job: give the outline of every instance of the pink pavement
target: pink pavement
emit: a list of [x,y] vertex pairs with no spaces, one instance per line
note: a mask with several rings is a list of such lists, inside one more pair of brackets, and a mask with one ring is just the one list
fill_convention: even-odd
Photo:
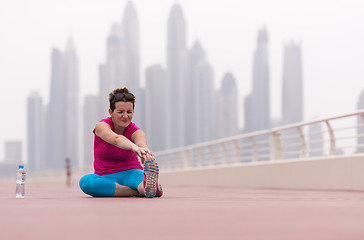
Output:
[[320,191],[278,190],[259,189],[183,187],[174,187],[163,184],[164,196],[160,198],[94,198],[84,195],[75,183],[71,188],[62,183],[48,183],[33,182],[26,185],[26,199],[15,199],[15,183],[0,183],[0,239],[7,240],[17,239],[38,240],[108,239],[146,239],[171,240],[210,239],[287,240],[364,240],[364,192]]

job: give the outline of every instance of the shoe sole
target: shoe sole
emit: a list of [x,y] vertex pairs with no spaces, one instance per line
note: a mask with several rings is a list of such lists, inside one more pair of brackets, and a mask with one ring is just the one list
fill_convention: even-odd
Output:
[[144,173],[146,177],[145,194],[146,197],[149,198],[155,197],[157,189],[157,184],[159,172],[159,168],[157,163],[155,162],[146,162],[144,165]]

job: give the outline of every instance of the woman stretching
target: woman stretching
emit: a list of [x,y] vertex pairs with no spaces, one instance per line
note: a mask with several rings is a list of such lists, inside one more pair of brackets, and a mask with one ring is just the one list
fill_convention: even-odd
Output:
[[[96,197],[120,197],[145,196],[149,198],[162,196],[163,192],[161,187],[158,182],[159,168],[154,156],[153,152],[148,149],[145,133],[134,124],[131,121],[133,117],[135,102],[135,96],[126,88],[118,88],[109,93],[109,100],[110,106],[109,111],[110,117],[104,119],[97,123],[94,129],[94,174],[89,174],[82,177],[79,182],[80,187],[84,193]],[[141,164],[144,164],[144,171]],[[139,161],[138,156],[142,162]]]

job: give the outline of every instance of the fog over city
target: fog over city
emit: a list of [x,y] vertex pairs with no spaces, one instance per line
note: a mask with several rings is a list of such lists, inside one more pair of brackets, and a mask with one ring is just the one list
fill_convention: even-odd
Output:
[[[275,1],[261,0],[250,2],[231,0],[219,1],[185,0],[177,2],[170,0],[151,1],[145,0],[132,0],[140,25],[140,68],[141,84],[145,87],[145,70],[152,65],[159,64],[166,68],[167,50],[167,20],[173,4],[178,3],[182,9],[186,26],[186,43],[189,50],[197,39],[205,51],[207,59],[213,70],[214,88],[219,90],[223,76],[228,72],[234,76],[238,91],[239,127],[244,128],[244,109],[243,100],[252,90],[253,64],[254,52],[257,48],[258,32],[265,27],[268,38],[268,57],[270,84],[271,119],[281,119],[282,79],[284,45],[293,43],[301,46],[302,62],[304,121],[352,112],[356,110],[360,93],[364,90],[364,2],[359,0],[316,1],[280,0]],[[127,0],[92,0],[86,1],[56,0],[13,1],[6,0],[0,2],[0,76],[1,82],[0,95],[1,113],[0,136],[0,161],[4,155],[4,141],[21,141],[23,145],[23,159],[26,159],[26,99],[32,92],[37,91],[43,99],[43,104],[48,104],[50,94],[51,60],[52,48],[65,49],[67,41],[71,38],[78,56],[80,89],[80,108],[83,103],[85,95],[99,93],[99,64],[104,63],[106,56],[106,42],[114,22],[121,22]]]

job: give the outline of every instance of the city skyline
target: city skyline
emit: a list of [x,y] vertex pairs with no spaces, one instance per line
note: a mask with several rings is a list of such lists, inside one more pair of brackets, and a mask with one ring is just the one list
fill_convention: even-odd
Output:
[[[304,80],[305,84],[304,85],[306,97],[307,96],[311,97],[309,98],[318,99],[316,98],[320,96],[316,96],[321,92],[319,91],[327,89],[329,87],[330,89],[328,90],[335,92],[334,86],[340,86],[340,83],[336,81],[333,81],[329,83],[331,84],[327,84],[328,79],[331,80],[334,79],[331,77],[330,79],[330,75],[333,72],[339,73],[338,75],[340,76],[344,73],[342,72],[347,72],[347,74],[350,78],[351,75],[351,74],[356,76],[354,80],[358,81],[358,76],[361,79],[364,79],[364,78],[362,78],[363,74],[359,72],[360,68],[356,67],[353,61],[351,68],[347,68],[339,69],[333,65],[328,66],[325,61],[321,61],[321,66],[320,66],[316,64],[312,63],[312,58],[308,57],[311,55],[307,54],[308,53],[313,50],[308,48],[312,42],[308,41],[309,44],[307,44],[307,38],[306,38],[303,36],[298,36],[300,35],[294,34],[290,34],[292,35],[291,37],[289,36],[284,39],[280,38],[282,39],[277,38],[277,30],[272,27],[272,24],[274,27],[274,24],[268,22],[265,24],[261,24],[254,26],[252,24],[251,28],[254,28],[253,33],[254,31],[253,36],[248,34],[244,37],[249,40],[245,40],[253,43],[250,45],[255,45],[256,33],[257,30],[264,26],[268,29],[270,41],[269,42],[269,56],[274,55],[274,57],[270,57],[270,64],[272,72],[271,76],[272,82],[272,87],[271,94],[273,91],[273,104],[274,102],[278,102],[280,101],[275,98],[280,98],[282,94],[278,94],[279,91],[273,90],[280,87],[280,85],[277,86],[276,82],[281,82],[281,75],[282,61],[276,61],[278,62],[277,64],[274,60],[273,62],[272,59],[277,59],[282,58],[283,54],[283,49],[282,51],[283,45],[282,41],[288,41],[293,38],[295,40],[301,41],[303,42],[302,46],[303,56],[303,65],[304,63],[303,70]],[[251,87],[248,86],[251,84],[251,77],[246,77],[242,77],[241,71],[244,70],[244,74],[248,76],[250,75],[251,76],[251,68],[253,51],[255,46],[251,48],[247,52],[243,53],[235,54],[237,55],[241,55],[242,58],[243,56],[243,55],[248,58],[250,63],[244,65],[243,62],[243,60],[241,64],[239,69],[234,68],[233,66],[236,66],[236,60],[231,60],[231,62],[235,62],[231,64],[232,67],[230,69],[226,67],[225,69],[222,69],[224,64],[219,65],[216,61],[216,58],[214,58],[214,54],[217,54],[215,53],[220,51],[219,50],[218,48],[212,49],[209,47],[207,46],[210,46],[210,43],[208,39],[195,35],[195,36],[189,36],[188,39],[188,46],[189,48],[192,44],[191,43],[191,39],[195,39],[198,38],[198,39],[202,44],[202,45],[206,50],[209,61],[212,65],[216,73],[214,78],[215,80],[215,88],[220,85],[220,81],[222,80],[222,76],[227,72],[232,72],[232,73],[235,77],[236,81],[238,85],[239,91],[239,95],[240,93],[243,97],[244,96],[251,91]],[[329,114],[329,113],[331,109],[332,111],[333,107],[334,104],[335,110],[339,111],[341,111],[337,113],[342,113],[343,110],[342,105],[346,106],[348,107],[344,108],[346,112],[354,111],[356,108],[356,102],[359,95],[359,93],[362,88],[363,90],[363,86],[359,89],[357,86],[355,90],[358,91],[358,94],[351,94],[353,99],[351,100],[353,103],[349,105],[347,105],[343,104],[350,100],[349,97],[346,97],[346,94],[344,98],[337,98],[333,99],[328,97],[324,97],[323,102],[327,104],[327,109],[319,109],[321,108],[316,109],[320,114]],[[19,106],[24,104],[25,106],[26,98],[32,90],[38,90],[43,98],[45,103],[47,103],[50,101],[46,98],[48,98],[48,90],[44,91],[42,88],[42,87],[37,88],[37,86],[42,85],[44,85],[48,87],[49,85],[48,81],[49,81],[49,75],[45,77],[48,77],[46,80],[47,83],[44,84],[44,83],[39,84],[39,82],[35,81],[32,84],[33,88],[27,87],[22,85],[23,82],[19,82],[17,85],[17,88],[18,90],[24,98],[23,102],[19,103],[15,103],[13,106],[13,108],[17,108],[21,110],[21,109],[25,107],[19,107]],[[192,33],[190,32],[196,31],[196,26],[198,26],[200,24],[197,22],[192,18],[190,18],[190,15],[193,10],[191,7],[188,7],[189,4],[187,2],[186,5],[183,1],[183,3],[181,3],[182,8],[185,15],[186,21],[188,26],[187,29],[188,33],[186,34],[189,35]],[[12,128],[13,127],[8,128],[11,130],[2,131],[3,133],[0,140],[3,141],[9,139],[9,140],[14,139],[16,140],[19,139],[25,140],[25,136],[18,132],[22,132],[20,131],[23,130],[24,130],[25,126],[21,126],[21,124],[25,125],[25,121],[23,122],[18,122],[16,123],[19,129],[17,133],[17,131],[11,132]],[[318,68],[326,71],[320,71],[322,72],[318,75],[325,75],[329,78],[321,81],[317,81],[315,86],[315,90],[314,91],[310,91],[309,85],[311,84],[312,79],[308,78],[311,76],[312,78],[312,73],[310,73],[310,68],[308,71],[307,66],[311,64],[315,66],[312,67],[317,68]],[[318,56],[319,59],[324,60],[327,58],[332,58],[335,56],[342,56],[341,57],[341,58],[346,56],[348,55],[342,54],[345,49],[332,49],[332,52],[336,53],[334,55],[334,56],[326,54],[325,56],[321,55],[322,54],[325,52],[326,48],[328,48],[333,44],[332,42],[334,42],[334,45],[338,43],[334,41],[337,40],[333,38],[331,44],[330,42],[325,42],[326,45],[323,45],[321,51],[321,52],[314,53]],[[80,61],[81,67],[82,70],[82,65],[85,66],[83,62],[82,63],[82,58],[84,58],[84,56],[81,57],[82,47],[80,47],[80,51],[78,47],[79,46],[83,44],[82,40],[81,43],[78,39],[77,33],[72,33],[74,34],[71,34],[74,39],[76,39],[76,49],[78,50],[80,57]],[[158,60],[159,59],[151,61],[150,64],[145,65],[145,62],[141,67],[141,76],[143,76],[143,72],[145,71],[146,67],[152,65],[151,63],[155,63],[156,64],[160,63],[164,66],[165,66],[164,62],[165,56],[162,56],[162,58]],[[10,111],[6,106],[4,107],[6,116],[19,116],[19,119],[16,120],[26,119],[25,118],[25,113],[23,117],[21,117],[22,114],[20,110],[20,113]],[[349,5],[353,5],[353,3],[357,3],[355,1],[353,2],[348,3],[348,5],[343,5],[341,3],[337,3],[330,7],[334,8],[332,10],[338,11],[340,6],[341,7],[345,6],[344,7],[344,8],[348,6],[352,7],[354,7]],[[124,8],[126,4],[126,1],[119,1],[119,6],[120,6],[118,10],[119,12],[119,16],[120,20],[122,15],[123,17],[123,11],[119,10]],[[136,6],[138,14],[139,15],[143,15],[141,14],[140,5],[146,4],[142,1],[133,1]],[[361,45],[356,45],[357,49],[358,50],[354,53],[357,55],[362,56],[363,50],[359,47],[364,47]],[[349,38],[353,41],[358,41],[363,37],[361,33],[361,36],[359,31],[359,34],[353,36],[353,38]],[[341,23],[342,24],[346,22],[341,22],[339,20],[335,22],[337,23],[338,22],[339,24],[326,25],[329,27],[329,30],[333,30],[330,28],[334,28],[336,26],[340,27],[340,24]],[[162,27],[164,31],[166,30],[166,21],[168,14],[167,12],[164,16],[164,21],[161,27]],[[85,90],[85,88],[82,88],[81,90],[82,94],[91,93],[96,90]],[[59,37],[60,40],[58,41],[62,41],[62,45],[61,43],[60,46],[63,46],[64,39],[68,37],[68,35],[66,34],[64,35]],[[48,52],[47,55],[48,61],[49,59],[49,52],[51,48],[53,46],[47,46],[47,49],[45,50],[43,49],[39,52],[46,51]],[[280,110],[274,110],[272,109],[274,113],[271,116],[273,115],[273,117],[278,116],[278,118],[280,114]],[[97,73],[97,66],[95,66],[93,70],[88,70],[91,72],[89,73],[90,75],[92,71],[96,73],[94,77],[95,78],[97,78],[98,74]],[[83,73],[83,75],[81,71],[81,81],[85,84],[85,73]],[[309,119],[313,117],[312,115],[314,114],[305,114],[306,120],[311,120]],[[144,55],[143,49],[145,50],[145,46],[144,49],[143,46],[141,52],[142,60],[143,62],[143,58],[147,58],[148,57]],[[104,60],[104,58],[100,58],[96,60],[95,60],[98,64],[102,63]],[[351,62],[351,58],[347,59],[337,59],[338,62],[345,61],[343,60]],[[32,68],[38,68],[43,66],[41,65],[39,65],[36,61],[34,62],[38,64],[31,65],[34,67]],[[112,22],[107,23],[109,24],[107,28],[106,29],[108,32],[112,23]],[[141,38],[141,41],[145,41],[145,39],[144,38],[149,38],[151,37],[143,36]],[[160,47],[162,48],[157,49],[157,51],[165,51],[164,47]],[[105,48],[105,41],[102,42],[104,43],[100,46],[97,47]],[[220,36],[221,38],[227,40],[227,42],[230,42],[229,38],[227,38]],[[8,93],[4,94],[2,94],[2,97],[10,96],[8,94]],[[337,36],[340,36],[340,29],[337,29],[338,33],[337,32]],[[12,63],[12,56],[9,56],[10,60],[7,62]],[[360,17],[357,15],[353,14],[352,17],[355,18]],[[328,11],[325,13],[329,13],[329,16],[331,16],[330,14],[330,9],[325,9]],[[224,45],[222,41],[221,46],[222,47],[227,47],[225,43]],[[354,87],[350,85],[347,87],[349,87],[348,91],[353,91],[349,89]],[[279,56],[271,53],[278,52],[279,52]],[[280,108],[280,104],[275,104],[278,109]],[[142,27],[143,25],[143,20],[140,20],[140,23]],[[329,31],[325,34],[332,33],[330,34],[335,33],[335,31],[331,32]],[[308,104],[308,108],[312,108],[312,104]],[[0,146],[0,152],[2,152],[3,148],[3,146]],[[319,39],[320,35],[318,35],[317,42],[319,43],[320,37]],[[226,49],[225,54],[229,53],[229,51],[230,50]],[[50,69],[51,68],[47,67],[47,71],[49,74]],[[242,103],[241,97],[240,95],[239,101],[239,105],[241,101]],[[166,33],[159,37],[162,37],[167,38],[165,37]],[[22,66],[21,62],[20,60],[19,64],[20,68]],[[332,114],[330,113],[331,116],[337,112],[333,111]],[[2,99],[2,103],[7,102],[2,98]],[[233,23],[237,25],[233,25],[236,27],[239,25],[237,23]],[[103,37],[104,40],[107,35],[106,33]],[[290,8],[289,3],[287,7],[286,9],[288,9]],[[314,11],[314,13],[317,13],[321,11],[316,10],[318,11]],[[226,61],[226,57],[225,60],[227,65],[230,61]],[[300,30],[299,31],[304,31],[301,29],[299,29],[299,26],[296,27]],[[7,122],[3,119],[5,126]],[[318,7],[323,7],[320,3]],[[275,50],[280,47],[280,51]],[[6,72],[5,70],[2,70],[2,72],[0,72],[1,73]],[[13,75],[12,75],[8,73],[8,74],[11,78]],[[7,85],[4,89],[9,89]],[[166,40],[166,39],[164,39],[163,41],[165,44]],[[28,56],[24,56],[24,57],[26,60]],[[322,115],[322,116],[318,115],[318,117],[325,117]],[[19,72],[18,75],[22,76],[21,72],[20,74]],[[236,35],[239,35],[241,33],[236,33]],[[280,41],[279,45],[278,43],[277,45],[277,41]],[[2,64],[3,66],[7,66],[6,64]],[[15,92],[13,91],[7,90],[9,92]],[[29,77],[33,76],[30,73]],[[285,33],[287,37],[288,34],[289,33]],[[242,124],[240,121],[240,128]],[[317,80],[317,76],[315,76],[314,79],[316,78]],[[307,31],[307,27],[302,29],[306,29]],[[2,80],[2,83],[4,83],[4,80]],[[19,83],[21,87],[19,89]],[[83,95],[82,97],[79,99],[83,99]],[[316,104],[319,106],[322,104]],[[2,154],[0,153],[0,159]],[[242,32],[244,29],[245,28],[242,28]],[[340,91],[342,88],[339,87]],[[192,28],[193,30],[188,30]],[[33,81],[28,80],[28,81],[33,82]],[[245,88],[241,86],[246,86]],[[339,102],[334,102],[336,101],[341,101]],[[324,8],[320,9],[323,10],[324,10]],[[238,46],[234,47],[237,48],[238,48]],[[350,73],[349,70],[352,70]],[[356,32],[352,32],[350,33],[354,33]],[[91,85],[93,84],[89,84],[87,85]],[[241,90],[242,88],[242,92],[240,92]],[[323,96],[327,96],[329,95],[325,95]],[[225,24],[220,23],[223,25]],[[0,50],[3,49],[2,47]],[[351,52],[349,51],[348,51],[349,53]],[[341,54],[341,55],[339,54],[340,52]],[[228,58],[229,60],[231,59],[229,58]],[[309,63],[309,64],[307,63],[308,61]],[[349,80],[346,81],[350,81],[350,79]],[[238,108],[241,109],[241,107]],[[305,109],[306,111],[308,110],[306,109]],[[238,115],[241,116],[241,114]],[[308,5],[310,4],[309,2]],[[242,7],[244,6],[239,6]],[[354,8],[352,9],[355,10]],[[144,23],[145,25],[145,20]],[[353,27],[355,26],[350,26]],[[339,42],[342,43],[344,42]],[[47,65],[49,64],[48,62]],[[307,89],[308,87],[308,91]]]

